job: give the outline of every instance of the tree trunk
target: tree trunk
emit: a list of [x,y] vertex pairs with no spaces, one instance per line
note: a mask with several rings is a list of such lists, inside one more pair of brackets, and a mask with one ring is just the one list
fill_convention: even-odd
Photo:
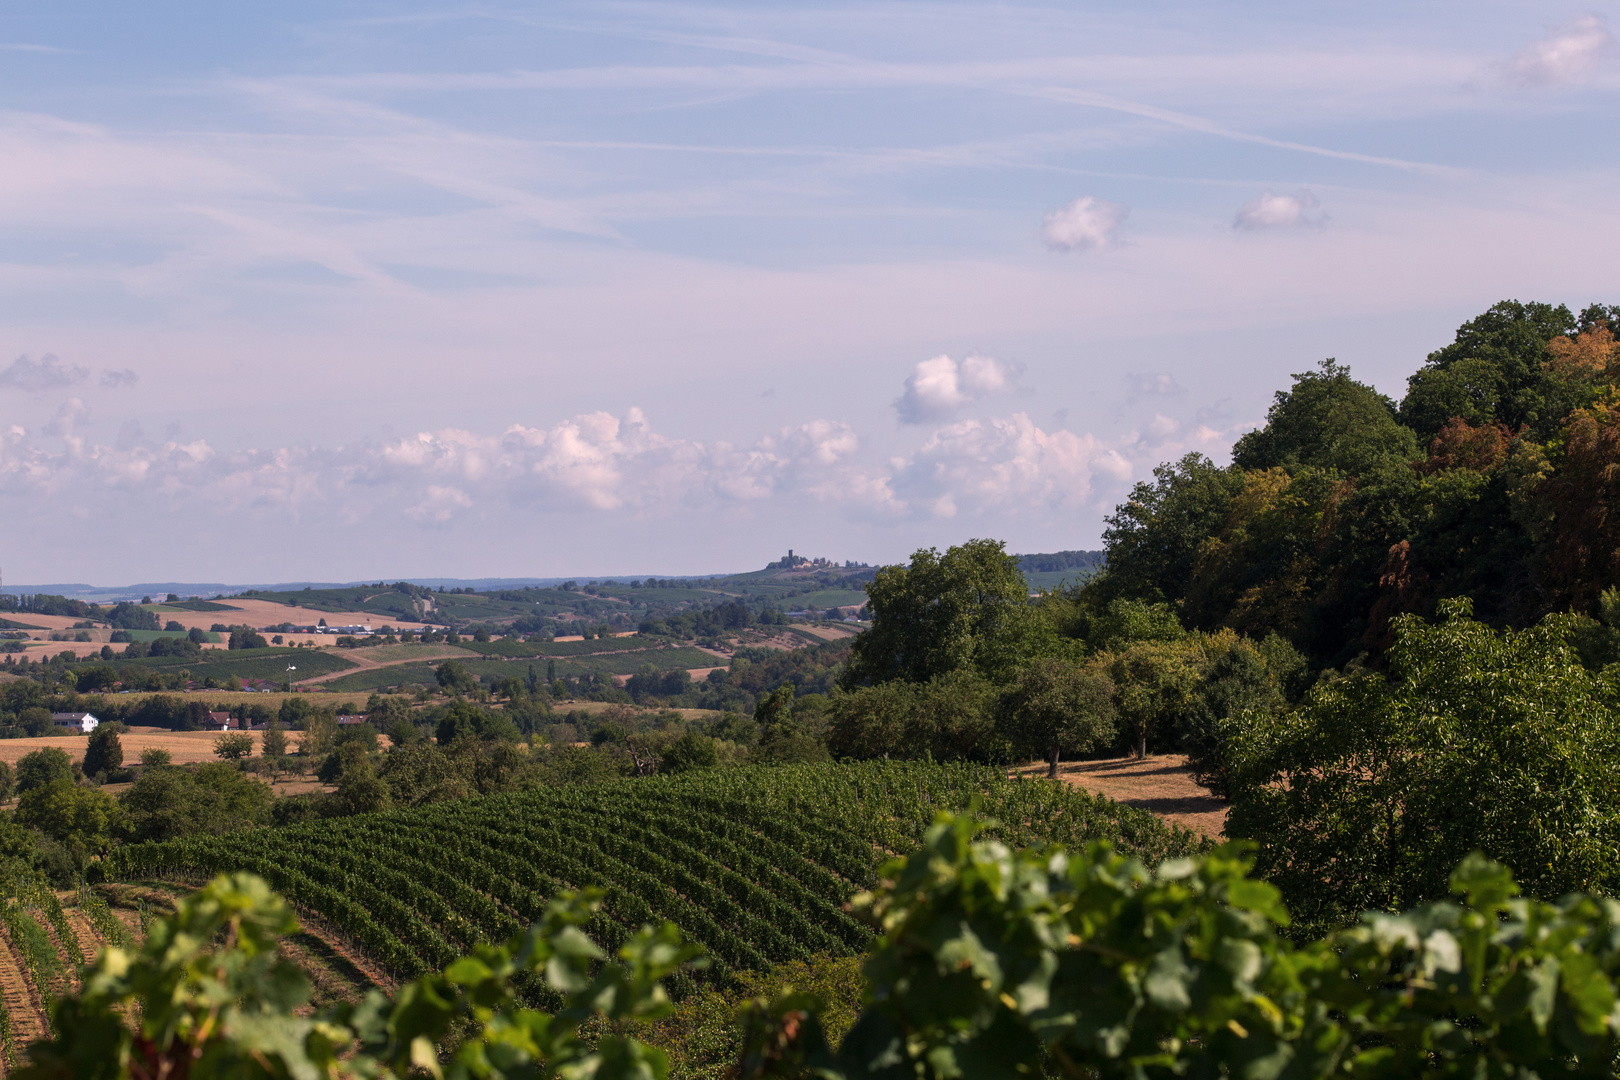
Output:
[[1058,746],[1054,745],[1051,750],[1049,762],[1049,770],[1047,775],[1049,779],[1057,779],[1060,751]]
[[1146,723],[1138,728],[1136,742],[1136,758],[1140,760],[1146,757],[1146,738],[1147,732]]

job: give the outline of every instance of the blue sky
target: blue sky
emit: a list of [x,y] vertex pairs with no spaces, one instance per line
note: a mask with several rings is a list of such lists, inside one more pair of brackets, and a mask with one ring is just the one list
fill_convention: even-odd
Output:
[[1333,355],[1389,393],[1465,319],[1503,298],[1620,302],[1615,6],[1433,3],[1280,5],[740,4],[736,5],[62,4],[0,15],[0,558],[8,582],[707,572],[759,565],[784,549],[877,562],[987,534],[1023,551],[1097,546],[1105,513],[1159,462],[1197,449],[1220,459],[1293,373]]

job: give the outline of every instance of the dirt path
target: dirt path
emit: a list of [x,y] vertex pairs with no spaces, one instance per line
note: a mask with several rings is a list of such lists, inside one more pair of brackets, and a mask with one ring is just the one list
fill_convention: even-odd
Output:
[[[1066,782],[1126,804],[1147,810],[1172,822],[1192,828],[1218,840],[1224,838],[1227,803],[1195,783],[1183,755],[1151,755],[1143,759],[1128,757],[1060,764],[1059,777]],[[1031,765],[1021,769],[1025,774],[1045,775],[1046,767]]]
[[48,1036],[48,1021],[43,1000],[28,976],[26,967],[7,933],[0,931],[0,994],[9,1018],[15,1055],[21,1058],[23,1048],[33,1041]]

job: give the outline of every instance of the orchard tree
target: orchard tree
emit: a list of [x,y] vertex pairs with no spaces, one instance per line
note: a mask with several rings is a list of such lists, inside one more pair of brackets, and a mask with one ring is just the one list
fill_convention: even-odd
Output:
[[244,732],[226,732],[214,739],[214,754],[225,761],[238,761],[252,755],[254,748],[252,736]]
[[1045,758],[1049,764],[1048,777],[1056,779],[1061,752],[1085,752],[1105,743],[1114,736],[1113,683],[1099,666],[1055,657],[1037,659],[1022,671],[1003,699],[1001,710],[1001,729],[1016,746]]

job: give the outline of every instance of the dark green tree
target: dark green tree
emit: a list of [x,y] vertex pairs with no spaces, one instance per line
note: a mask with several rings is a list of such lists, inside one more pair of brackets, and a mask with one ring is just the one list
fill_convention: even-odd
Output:
[[1504,301],[1459,327],[1453,343],[1430,354],[1422,368],[1408,379],[1408,391],[1400,406],[1400,417],[1426,442],[1436,436],[1447,422],[1458,417],[1477,427],[1499,421],[1514,431],[1527,426],[1544,436],[1554,433],[1557,423],[1572,405],[1549,381],[1545,370],[1550,340],[1576,332],[1580,325],[1566,306]]
[[1000,729],[1016,748],[1049,761],[1048,776],[1056,780],[1061,752],[1084,753],[1107,743],[1114,735],[1113,683],[1099,666],[1053,657],[1035,659],[1008,688],[1000,707]]
[[458,695],[472,693],[476,688],[476,682],[460,661],[448,660],[439,664],[435,673],[439,686],[447,692]]
[[1201,547],[1209,537],[1219,532],[1230,514],[1233,498],[1244,487],[1241,471],[1216,467],[1207,457],[1194,453],[1154,469],[1154,482],[1137,482],[1126,501],[1115,507],[1103,535],[1107,556],[1107,570],[1080,590],[1105,605],[1111,598],[1124,597],[1147,602],[1173,601],[1183,597],[1193,576]]
[[89,735],[82,770],[88,777],[113,773],[122,767],[123,751],[119,735],[121,725],[111,722],[100,723]]
[[1415,434],[1398,420],[1394,401],[1350,377],[1349,368],[1331,360],[1324,360],[1317,371],[1295,374],[1293,388],[1276,394],[1264,426],[1241,437],[1233,447],[1233,464],[1245,470],[1281,467],[1295,473],[1303,468],[1329,469],[1354,477],[1387,460],[1402,462],[1421,457]]
[[659,772],[669,774],[687,772],[718,766],[718,753],[713,739],[689,730],[666,747],[660,757]]
[[1386,671],[1353,676],[1316,686],[1302,708],[1270,723],[1246,726],[1228,754],[1228,782],[1232,800],[1226,834],[1258,842],[1257,868],[1282,890],[1307,925],[1342,923],[1362,909],[1394,909],[1446,895],[1446,868],[1475,850],[1511,866],[1529,894],[1550,899],[1579,888],[1611,892],[1620,886],[1620,801],[1620,720],[1609,681],[1586,670],[1568,640],[1575,626],[1570,616],[1553,615],[1529,630],[1499,632],[1473,619],[1466,599],[1441,603],[1442,621],[1431,626],[1413,615],[1397,618]]
[[973,669],[998,682],[1011,677],[1038,649],[1038,622],[1032,617],[1028,586],[1014,557],[1005,552],[1003,542],[979,539],[949,549],[942,555],[934,548],[915,551],[909,566],[883,566],[867,588],[873,624],[855,638],[841,684],[847,689],[899,679],[919,683],[959,669]]
[[74,779],[73,762],[66,752],[56,747],[45,747],[26,754],[18,762],[16,772],[16,788],[19,795],[48,786],[59,781],[72,783]]

